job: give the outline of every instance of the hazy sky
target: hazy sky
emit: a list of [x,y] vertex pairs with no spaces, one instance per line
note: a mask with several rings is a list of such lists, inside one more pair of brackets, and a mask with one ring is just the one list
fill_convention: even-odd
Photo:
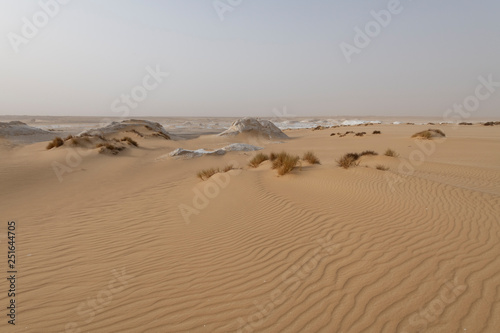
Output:
[[[440,116],[455,103],[460,104],[466,99],[472,105],[468,114],[474,117],[491,117],[500,115],[500,84],[479,88],[481,99],[475,97],[480,76],[500,83],[500,0],[400,0],[381,1],[329,0],[98,0],[0,0],[0,114],[127,116],[237,116],[248,115],[273,116],[273,109],[284,109],[294,115],[417,115]],[[380,14],[378,24],[371,12],[382,12],[391,16]],[[46,3],[51,16],[42,11],[40,3]],[[159,70],[156,80],[147,72]]]

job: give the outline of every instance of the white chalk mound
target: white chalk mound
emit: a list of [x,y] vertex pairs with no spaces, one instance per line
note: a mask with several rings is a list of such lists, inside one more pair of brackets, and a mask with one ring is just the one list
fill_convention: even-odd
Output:
[[158,123],[145,120],[139,120],[131,119],[118,122],[113,122],[103,127],[95,129],[91,129],[83,132],[79,134],[79,136],[92,135],[90,136],[99,135],[111,135],[118,134],[122,132],[134,132],[141,136],[157,136],[162,137],[169,140],[173,137],[168,133],[162,125]]
[[0,122],[0,136],[10,137],[13,136],[41,135],[54,135],[48,131],[43,130],[35,127],[30,126],[22,122],[18,121],[13,121],[9,122]]
[[239,143],[234,143],[232,144],[231,144],[222,148],[223,150],[228,151],[256,151],[261,150],[264,148],[255,146],[249,144]]
[[247,118],[242,118],[232,123],[231,127],[225,131],[219,134],[219,136],[230,136],[237,135],[243,133],[252,133],[270,138],[280,138],[284,139],[289,137],[284,133],[275,125],[270,121],[266,120],[262,120],[250,117],[245,117]]
[[[203,149],[192,150],[182,149],[184,148],[179,148],[167,155],[173,157],[182,156],[190,158],[198,157],[206,155],[224,155],[228,152],[235,151],[256,151],[264,148],[246,144],[239,143],[236,143],[211,151]],[[161,160],[165,155],[158,158]]]

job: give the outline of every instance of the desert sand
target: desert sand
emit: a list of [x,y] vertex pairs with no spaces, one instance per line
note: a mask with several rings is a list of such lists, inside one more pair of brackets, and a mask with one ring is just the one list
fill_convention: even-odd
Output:
[[[5,314],[0,322],[0,331],[25,332],[437,332],[498,332],[500,323],[500,126],[456,126],[443,124],[430,127],[445,131],[446,139],[425,140],[410,138],[414,133],[428,129],[430,125],[396,125],[346,126],[314,131],[310,129],[284,130],[289,139],[259,138],[245,133],[235,136],[216,136],[230,125],[230,120],[211,130],[165,129],[181,137],[178,141],[130,134],[140,147],[131,146],[116,155],[100,154],[97,149],[78,149],[68,144],[46,151],[47,141],[14,143],[8,138],[0,138],[0,215],[2,220],[1,247],[6,252],[6,222],[13,219],[17,224],[17,316],[15,328],[8,326]],[[190,158],[168,156],[175,148],[214,150],[235,143],[245,143],[264,148],[263,153],[286,151],[299,156],[311,149],[321,161],[320,165],[303,164],[285,176],[278,176],[268,160],[255,169],[247,166],[255,151],[230,151],[222,155]],[[363,156],[356,167],[342,169],[335,161],[347,152],[377,151],[379,156]],[[198,170],[230,164],[237,168],[203,182],[196,177]],[[0,304],[4,310],[7,305],[7,283],[1,283]],[[351,130],[368,132],[364,137],[329,135]],[[90,126],[74,126],[78,119],[63,132],[81,131]],[[396,151],[400,157],[383,156],[387,147]],[[388,167],[387,172],[375,169],[378,164]],[[1,261],[1,272],[6,272],[6,260]]]

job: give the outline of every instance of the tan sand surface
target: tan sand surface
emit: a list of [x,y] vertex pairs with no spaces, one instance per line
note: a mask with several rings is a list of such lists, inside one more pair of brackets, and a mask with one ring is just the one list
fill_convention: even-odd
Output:
[[[5,314],[7,283],[2,282],[0,332],[245,332],[499,332],[500,319],[500,127],[435,125],[446,133],[446,139],[429,141],[411,139],[411,135],[430,126],[375,125],[337,128],[315,131],[307,129],[285,131],[291,140],[266,140],[249,137],[219,137],[212,135],[178,141],[136,138],[140,148],[130,148],[115,156],[65,146],[46,151],[46,142],[15,146],[0,138],[0,215],[2,222],[0,238],[1,257],[0,272],[6,274],[6,221],[17,221],[17,311],[16,328],[9,327]],[[192,159],[160,158],[175,149],[219,148],[236,141],[264,147],[264,153],[285,151],[300,155],[311,149],[321,159],[321,165],[303,165],[288,175],[278,177],[267,161],[254,170],[246,165],[255,152],[230,152],[223,156],[208,156]],[[348,169],[339,168],[335,161],[344,153],[374,150],[381,155],[361,157],[359,166]],[[229,163],[242,168],[203,182],[195,176],[199,170],[210,167],[223,167]],[[364,137],[329,135],[350,130],[368,132]],[[401,158],[382,156],[387,147],[395,150]],[[68,171],[59,178],[53,168],[54,163]],[[387,172],[375,169],[377,163],[391,168]]]

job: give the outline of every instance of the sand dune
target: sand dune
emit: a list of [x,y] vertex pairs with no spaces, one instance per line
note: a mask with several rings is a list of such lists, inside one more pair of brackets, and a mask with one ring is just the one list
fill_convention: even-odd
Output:
[[[238,142],[264,147],[263,153],[285,151],[299,155],[312,149],[321,160],[321,165],[305,165],[280,178],[267,161],[254,170],[246,165],[255,152],[231,151],[222,156],[205,156],[195,159],[156,159],[178,148],[180,142],[136,137],[140,147],[115,156],[82,153],[72,148],[45,150],[46,142],[14,147],[0,144],[1,218],[18,222],[19,290],[18,324],[14,331],[33,332],[497,332],[500,325],[500,154],[500,128],[479,126],[437,126],[446,133],[446,140],[426,145],[410,136],[429,126],[385,125],[375,124],[364,137],[330,137],[330,131],[293,130],[284,132],[292,139],[281,142],[244,137],[203,136],[181,142],[185,149],[214,149]],[[364,156],[357,167],[346,170],[335,165],[342,153],[376,150],[379,156]],[[202,183],[195,172],[207,167],[223,167],[227,162],[241,168]],[[58,178],[53,169],[54,161],[64,165],[69,169]],[[399,152],[400,158],[382,156],[387,147]],[[389,167],[388,172],[374,169],[379,163]],[[6,293],[0,293],[0,304],[6,304]],[[422,152],[425,160],[417,162],[413,159]],[[0,331],[7,329],[6,320],[1,320]],[[371,135],[372,130],[380,130],[382,135]]]

